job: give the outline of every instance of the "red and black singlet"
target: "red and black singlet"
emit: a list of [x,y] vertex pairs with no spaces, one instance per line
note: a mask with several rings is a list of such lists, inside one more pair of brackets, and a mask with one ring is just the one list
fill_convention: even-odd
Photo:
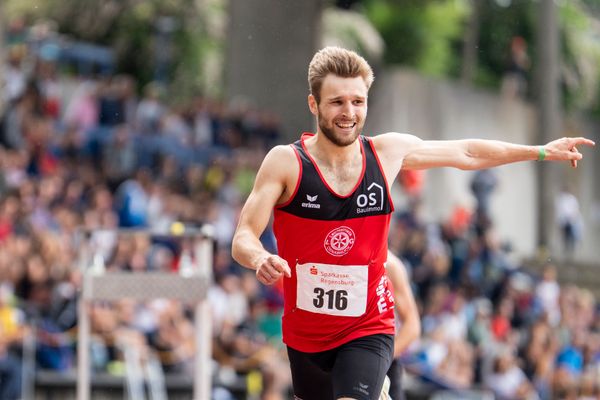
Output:
[[302,352],[315,352],[327,350],[359,337],[377,333],[394,334],[393,296],[391,286],[385,274],[384,265],[387,258],[387,243],[390,218],[393,208],[386,179],[371,140],[363,136],[359,137],[363,162],[362,173],[354,189],[346,196],[340,196],[329,187],[303,142],[311,134],[304,134],[300,140],[291,145],[296,153],[300,167],[298,182],[292,199],[274,209],[274,231],[277,241],[279,255],[288,262],[292,272],[292,277],[284,279],[284,291],[283,340],[289,346]]

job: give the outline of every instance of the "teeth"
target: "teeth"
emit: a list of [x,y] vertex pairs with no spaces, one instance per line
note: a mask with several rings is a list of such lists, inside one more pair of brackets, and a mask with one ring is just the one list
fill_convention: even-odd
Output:
[[338,123],[337,125],[341,128],[352,128],[354,125],[354,123],[342,124]]

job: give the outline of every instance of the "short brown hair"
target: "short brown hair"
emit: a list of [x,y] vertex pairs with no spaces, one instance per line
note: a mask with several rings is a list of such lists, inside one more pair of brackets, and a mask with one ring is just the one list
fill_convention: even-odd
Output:
[[338,47],[330,46],[319,50],[314,56],[309,65],[308,74],[308,80],[310,92],[315,98],[318,104],[320,101],[320,92],[323,81],[328,74],[332,74],[346,78],[362,77],[368,89],[369,89],[374,79],[373,70],[365,59],[353,51]]

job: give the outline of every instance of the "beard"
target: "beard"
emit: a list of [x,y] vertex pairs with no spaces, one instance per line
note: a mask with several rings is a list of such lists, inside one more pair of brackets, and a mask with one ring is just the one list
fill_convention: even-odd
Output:
[[354,143],[358,137],[362,129],[363,124],[362,124],[357,121],[352,134],[347,136],[345,135],[339,135],[335,133],[335,123],[331,122],[331,127],[326,124],[324,120],[319,113],[318,118],[318,123],[320,131],[324,134],[326,138],[334,144],[341,147],[345,147],[350,145]]

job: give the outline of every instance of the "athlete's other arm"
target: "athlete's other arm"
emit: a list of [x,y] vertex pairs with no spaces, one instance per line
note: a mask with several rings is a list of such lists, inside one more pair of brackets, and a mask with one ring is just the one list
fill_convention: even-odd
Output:
[[394,357],[400,356],[413,341],[420,337],[421,331],[421,325],[418,310],[409,281],[408,275],[405,267],[400,259],[388,251],[388,256],[386,266],[386,272],[394,288],[394,300],[398,316],[402,322],[401,326],[396,333],[394,347]]
[[376,136],[377,146],[387,159],[401,160],[403,169],[425,169],[437,167],[453,167],[465,170],[483,169],[521,161],[538,160],[541,148],[545,154],[544,159],[550,161],[570,161],[573,167],[577,167],[577,161],[581,160],[583,156],[578,150],[577,145],[594,146],[594,141],[581,137],[566,137],[552,141],[542,146],[523,145],[494,140],[476,139],[452,140],[422,140],[412,135],[392,132]]
[[286,179],[294,165],[297,165],[293,151],[289,146],[276,146],[266,156],[257,174],[253,189],[242,209],[237,227],[233,237],[232,246],[232,257],[243,266],[256,271],[256,276],[261,283],[269,285],[278,281],[284,275],[290,278],[291,272],[287,262],[278,256],[267,252],[259,239],[268,224],[273,207],[279,202],[286,190]]

